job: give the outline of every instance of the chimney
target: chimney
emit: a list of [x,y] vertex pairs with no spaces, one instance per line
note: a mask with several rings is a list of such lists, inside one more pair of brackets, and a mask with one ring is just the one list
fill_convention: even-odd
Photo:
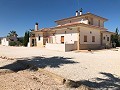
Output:
[[35,31],[38,31],[38,23],[36,23],[35,26]]
[[83,9],[81,7],[80,11],[80,15],[82,15],[82,13]]
[[76,16],[80,15],[79,14],[78,10],[77,12],[76,10]]

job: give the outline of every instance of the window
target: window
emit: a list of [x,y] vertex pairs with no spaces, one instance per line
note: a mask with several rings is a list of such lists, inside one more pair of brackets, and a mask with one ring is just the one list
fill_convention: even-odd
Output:
[[40,38],[41,38],[39,35],[38,39],[40,42]]
[[109,37],[107,37],[107,41],[109,41]]
[[64,36],[61,36],[61,43],[64,43]]
[[92,42],[95,42],[95,36],[92,36]]
[[87,36],[85,34],[84,38],[84,42],[87,42]]

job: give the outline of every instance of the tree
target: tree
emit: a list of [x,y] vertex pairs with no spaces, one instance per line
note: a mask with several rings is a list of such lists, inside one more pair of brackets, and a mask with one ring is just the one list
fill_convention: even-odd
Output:
[[16,32],[17,31],[12,30],[12,31],[9,32],[11,33],[8,33],[7,37],[17,37],[18,36]]
[[120,29],[116,28],[115,34],[111,36],[111,39],[112,43],[116,43],[116,46],[119,47],[120,45],[120,41],[119,36],[120,38],[119,34],[119,30]]
[[18,42],[20,46],[24,46],[23,45],[24,40],[23,42],[24,38],[24,37],[18,37]]
[[24,37],[24,42],[23,40],[24,46],[28,46],[27,45],[29,41],[29,33],[30,35],[29,31],[26,31]]

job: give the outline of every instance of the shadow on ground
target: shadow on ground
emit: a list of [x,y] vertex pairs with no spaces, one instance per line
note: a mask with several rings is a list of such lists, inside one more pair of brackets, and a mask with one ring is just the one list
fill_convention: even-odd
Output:
[[69,60],[73,58],[56,57],[52,57],[48,58],[44,57],[34,57],[30,59],[26,58],[27,59],[19,59],[15,62],[11,64],[1,67],[0,68],[1,69],[8,69],[16,72],[17,71],[24,70],[30,68],[33,64],[35,67],[42,68],[48,67],[53,68],[58,68],[63,65],[66,64],[72,64],[79,63],[71,60]]
[[81,81],[77,81],[75,82],[79,85],[82,85],[80,84],[93,88],[103,90],[120,90],[120,78],[115,75],[114,75],[110,73],[100,72],[100,74],[105,75],[103,76],[107,79],[97,78],[95,78],[95,81],[97,82],[94,82],[86,80]]

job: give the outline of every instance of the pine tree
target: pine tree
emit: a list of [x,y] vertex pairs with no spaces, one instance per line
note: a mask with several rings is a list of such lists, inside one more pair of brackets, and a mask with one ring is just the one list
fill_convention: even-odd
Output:
[[27,35],[27,44],[29,42],[29,38],[30,34],[28,30]]
[[26,31],[24,37],[24,46],[28,46],[27,45],[29,41],[29,31]]
[[120,43],[119,36],[120,38],[119,34],[119,30],[120,29],[116,28],[115,34],[111,36],[111,39],[112,43],[116,43],[116,46],[119,47],[120,45]]

